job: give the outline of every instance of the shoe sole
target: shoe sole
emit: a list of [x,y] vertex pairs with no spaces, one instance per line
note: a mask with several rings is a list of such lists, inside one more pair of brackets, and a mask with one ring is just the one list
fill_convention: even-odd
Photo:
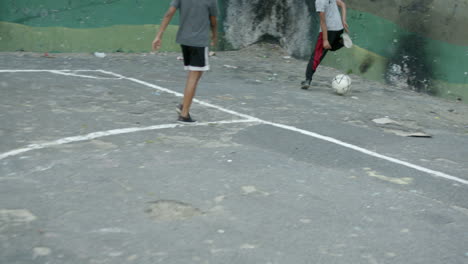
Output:
[[301,89],[305,90],[309,89],[310,85],[303,85],[302,84]]
[[188,125],[194,125],[198,122],[196,121],[192,122],[188,122],[177,120],[178,123]]

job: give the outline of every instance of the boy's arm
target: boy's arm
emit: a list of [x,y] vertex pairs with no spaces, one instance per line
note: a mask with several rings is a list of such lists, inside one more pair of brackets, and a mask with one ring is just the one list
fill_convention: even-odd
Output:
[[325,12],[319,12],[320,22],[321,29],[322,31],[323,43],[323,47],[326,49],[331,49],[331,46],[328,40],[328,29],[326,23],[326,17]]
[[347,22],[347,17],[346,4],[341,0],[337,0],[337,4],[341,9],[342,21],[344,28],[346,32],[349,32],[349,28]]
[[216,46],[217,42],[217,17],[215,16],[210,16],[211,32],[212,33],[211,38],[211,46],[214,47]]
[[164,32],[169,24],[172,18],[178,9],[174,7],[172,5],[166,13],[163,19],[159,28],[159,30],[153,42],[152,43],[152,49],[155,51],[159,50],[159,49],[161,46],[161,44]]

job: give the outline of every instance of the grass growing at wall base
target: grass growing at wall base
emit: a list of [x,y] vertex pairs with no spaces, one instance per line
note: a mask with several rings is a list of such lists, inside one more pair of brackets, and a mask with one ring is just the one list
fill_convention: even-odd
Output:
[[[4,22],[0,22],[0,51],[20,51],[43,52],[90,52],[94,51],[107,52],[147,52],[151,51],[151,43],[158,29],[158,25],[120,25],[103,28],[78,29],[59,27],[31,27],[13,23]],[[175,39],[178,27],[170,25],[165,32],[164,39],[161,51],[180,51],[179,45],[175,43]]]

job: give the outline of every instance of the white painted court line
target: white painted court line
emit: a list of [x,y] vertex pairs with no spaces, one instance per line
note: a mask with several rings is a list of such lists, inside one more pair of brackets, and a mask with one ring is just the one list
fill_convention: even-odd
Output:
[[225,121],[207,122],[191,124],[186,125],[177,123],[178,124],[169,124],[159,125],[144,127],[140,127],[117,129],[112,130],[95,132],[84,135],[68,137],[52,141],[41,143],[31,144],[23,148],[13,150],[0,154],[0,160],[27,152],[35,150],[41,149],[72,143],[91,140],[99,138],[117,135],[146,131],[166,129],[181,127],[211,126],[212,125],[234,124],[243,123],[252,123],[251,120],[227,120]]
[[[153,88],[166,93],[172,94],[178,97],[183,97],[183,94],[173,91],[169,89],[165,88],[140,80],[133,78],[126,77],[122,75],[107,71],[101,70],[97,70],[99,71],[106,74],[113,75],[122,79],[128,80],[148,87]],[[265,123],[266,121],[261,120],[255,117],[243,114],[223,108],[197,99],[193,99],[193,101],[201,105],[216,109],[220,111],[244,118],[251,121],[256,122]]]
[[43,72],[51,73],[68,76],[78,77],[94,79],[105,80],[120,80],[120,78],[116,77],[112,78],[100,77],[87,75],[72,73],[75,72],[99,72],[101,71],[91,70],[0,70],[0,73],[45,73]]
[[[350,149],[357,151],[370,156],[388,161],[393,163],[411,168],[431,175],[453,181],[468,185],[468,181],[445,173],[433,170],[417,165],[371,151],[364,148],[341,141],[337,139],[316,133],[291,126],[271,122],[259,119],[255,117],[243,114],[223,108],[219,106],[204,102],[194,98],[194,101],[202,105],[246,119],[245,120],[234,121],[239,123],[244,122],[256,122],[277,127],[302,134],[335,144]],[[178,97],[183,97],[183,94],[137,79],[128,77],[108,71],[100,70],[94,70],[97,72],[112,75],[118,78],[127,80],[164,92],[174,95]],[[47,143],[30,145],[26,148],[14,150],[0,155],[0,160],[6,158],[2,156],[9,153],[13,153],[8,156],[13,156],[27,151],[69,143],[66,139],[71,139],[67,138]],[[71,70],[0,70],[0,72],[49,72],[53,73],[60,72],[71,72]],[[81,139],[82,135],[77,137],[70,137],[76,141],[70,141],[73,142],[93,139],[92,136],[88,139]],[[74,72],[83,71],[93,72],[93,70],[78,70]],[[106,133],[110,131],[106,131],[104,132],[94,132],[97,133]],[[209,124],[211,123],[200,123],[199,125]],[[139,132],[136,131],[124,132],[127,133]],[[128,129],[119,129],[122,131],[126,131]],[[235,122],[233,121],[220,121],[223,122]],[[109,136],[110,135],[103,135],[98,137]],[[119,130],[110,130],[113,131],[120,131]]]
[[[202,105],[212,108],[256,122],[273,126],[295,132],[312,137],[351,149],[376,158],[382,159],[393,163],[411,168],[434,176],[446,179],[468,185],[468,180],[461,179],[461,178],[437,171],[404,161],[374,152],[361,147],[344,142],[337,139],[295,127],[271,122],[259,119],[255,117],[243,114],[195,99],[194,101]],[[134,78],[126,77],[122,75],[107,71],[99,70],[103,73],[109,74],[114,76],[150,87],[155,89],[182,97],[183,95],[168,89],[140,80]]]
[[120,80],[120,78],[113,78],[99,77],[87,75],[78,74],[66,72],[61,71],[57,71],[53,70],[54,71],[50,71],[51,73],[68,76],[77,77],[88,78],[92,79],[107,80]]

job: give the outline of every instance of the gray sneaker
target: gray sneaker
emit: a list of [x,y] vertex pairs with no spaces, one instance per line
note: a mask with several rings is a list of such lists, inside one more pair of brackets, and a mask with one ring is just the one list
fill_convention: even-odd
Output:
[[301,89],[307,90],[310,86],[311,80],[304,80],[306,81],[302,81],[301,84]]
[[191,118],[190,114],[186,117],[184,117],[181,115],[180,114],[177,121],[180,123],[188,124],[192,124],[196,122],[197,122],[197,121]]

